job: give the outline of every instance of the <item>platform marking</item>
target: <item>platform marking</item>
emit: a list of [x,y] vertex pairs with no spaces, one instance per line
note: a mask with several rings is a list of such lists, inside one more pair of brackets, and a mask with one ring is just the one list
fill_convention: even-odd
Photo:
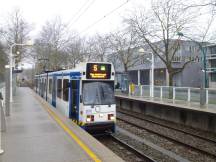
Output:
[[63,122],[57,115],[55,112],[54,112],[49,108],[38,98],[39,101],[47,111],[55,120],[63,129],[66,132],[71,136],[69,137],[72,137],[81,148],[96,162],[102,162],[92,150],[91,152],[91,149],[82,142],[77,136],[77,135],[74,134]]

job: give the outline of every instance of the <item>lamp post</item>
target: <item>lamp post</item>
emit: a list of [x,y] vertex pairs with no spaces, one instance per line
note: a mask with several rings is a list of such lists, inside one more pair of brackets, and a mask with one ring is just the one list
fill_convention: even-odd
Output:
[[[201,51],[203,59],[202,62],[203,60],[202,65],[202,81],[200,89],[201,89],[200,92],[200,105],[205,105],[206,103],[206,96],[205,89],[203,88],[207,88],[208,83],[207,80],[206,64],[206,55],[205,51],[200,43],[196,41],[189,37],[185,36],[182,32],[178,32],[177,35],[180,36],[184,37],[196,43],[199,47],[199,48]],[[203,75],[204,72],[204,77]]]
[[13,47],[18,46],[31,46],[34,44],[31,42],[29,42],[25,44],[15,43],[10,46],[10,53],[9,57],[10,67],[10,102],[13,102],[12,85],[12,73],[13,59],[13,55],[12,50],[13,52]]
[[150,87],[150,97],[154,97],[154,54],[152,52],[144,51],[144,50],[143,48],[139,49],[139,53],[144,53],[142,54],[147,53],[151,54],[151,59],[147,58],[147,61],[148,59],[151,63],[151,74],[150,72],[151,78],[150,76],[151,80],[150,78],[151,82]]

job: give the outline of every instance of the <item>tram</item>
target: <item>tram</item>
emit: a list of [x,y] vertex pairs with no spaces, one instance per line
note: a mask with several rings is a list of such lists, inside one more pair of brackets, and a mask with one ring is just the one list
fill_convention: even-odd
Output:
[[114,95],[114,81],[115,73],[113,65],[111,63],[103,62],[88,62],[86,63],[80,63],[77,67],[73,69],[50,72],[42,73],[44,74],[35,75],[35,85],[34,89],[42,98],[48,102],[55,108],[79,125],[88,132],[92,133],[111,132],[109,133],[115,132],[116,112],[116,107]]

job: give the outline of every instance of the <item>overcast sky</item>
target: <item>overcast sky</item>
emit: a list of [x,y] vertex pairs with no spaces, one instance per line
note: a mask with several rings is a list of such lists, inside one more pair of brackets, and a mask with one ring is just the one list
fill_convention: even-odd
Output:
[[[57,16],[61,17],[64,23],[69,24],[70,29],[76,31],[85,35],[91,35],[95,33],[106,33],[110,31],[114,30],[120,26],[122,18],[128,11],[141,5],[148,7],[151,0],[130,0],[126,4],[127,0],[33,0],[2,0],[0,7],[0,25],[3,26],[11,12],[16,9],[20,9],[25,20],[32,25],[33,29],[31,33],[32,39],[34,39],[46,21],[51,20]],[[91,26],[98,20],[118,7],[120,8],[111,14],[95,25]],[[25,67],[31,67],[32,65],[25,62]],[[88,29],[89,26],[93,27]],[[125,4],[121,7],[120,7],[123,4]]]
[[[120,8],[111,14],[95,25],[90,28],[87,28],[108,13],[109,13],[121,5],[128,1],[126,0],[33,0],[2,0],[0,7],[0,25],[4,24],[8,17],[9,13],[11,13],[14,9],[19,8],[22,12],[23,16],[28,23],[32,24],[34,30],[31,32],[31,36],[35,37],[40,30],[42,26],[46,21],[51,20],[58,16],[61,17],[64,23],[69,24],[70,29],[78,32],[82,34],[82,35],[98,33],[106,33],[113,30],[117,28],[121,25],[122,17],[126,15],[130,11],[141,6],[148,9],[150,6],[151,0],[130,0],[124,5]],[[191,3],[200,2],[204,3],[208,0],[190,0],[186,3]]]
[[[92,34],[98,32],[103,33],[108,32],[120,26],[122,18],[125,14],[129,10],[141,4],[148,7],[150,3],[150,0],[131,0],[123,6],[91,28],[86,31],[86,28],[105,15],[127,1],[128,0],[33,0],[35,1],[29,0],[5,0],[1,2],[0,9],[0,23],[4,23],[9,13],[13,11],[15,8],[19,8],[22,12],[23,16],[29,23],[33,24],[34,30],[30,35],[35,36],[41,28],[41,27],[46,21],[51,19],[57,16],[61,17],[65,23],[69,23],[71,29],[75,30],[84,34]],[[77,15],[77,13],[82,7],[82,10]],[[80,13],[82,15],[79,17]]]
[[[51,20],[57,16],[61,17],[64,23],[69,24],[70,29],[78,32],[82,34],[82,36],[87,35],[91,35],[95,33],[106,33],[120,27],[122,19],[127,13],[135,8],[144,7],[148,9],[150,6],[151,0],[130,0],[124,5],[113,13],[105,18],[101,21],[92,27],[87,30],[85,30],[95,22],[118,7],[128,1],[126,0],[33,0],[2,0],[0,7],[0,25],[2,26],[6,21],[9,15],[14,9],[19,8],[22,12],[23,16],[28,23],[32,24],[34,30],[31,33],[32,38],[36,37],[42,26],[46,21]],[[195,1],[196,2],[200,1],[202,2],[207,0],[190,0],[189,2]],[[78,13],[76,12],[81,11]]]

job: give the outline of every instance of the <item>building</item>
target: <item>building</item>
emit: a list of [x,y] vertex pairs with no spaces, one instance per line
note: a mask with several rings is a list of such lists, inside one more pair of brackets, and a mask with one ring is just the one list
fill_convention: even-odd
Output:
[[207,60],[208,63],[207,64],[208,81],[209,85],[210,88],[216,88],[216,44],[213,44],[206,46]]
[[[173,59],[172,64],[174,68],[181,68],[184,63],[188,61],[190,61],[190,63],[186,65],[185,69],[181,72],[175,75],[173,81],[173,85],[175,86],[188,87],[200,87],[202,83],[202,57],[201,53],[200,46],[197,42],[185,40],[180,40],[179,43],[180,44],[178,49]],[[147,57],[151,59],[151,51],[150,49],[147,45],[143,47],[145,51],[149,51],[145,54],[145,58],[144,56],[139,54],[139,49],[135,47],[134,52],[138,55],[140,55],[140,60],[132,67],[128,69],[128,72],[130,80],[131,81],[136,84],[146,85],[150,85],[150,80],[151,62],[147,61]],[[154,63],[155,63],[154,72],[154,85],[164,86],[168,85],[168,72],[165,65],[160,59],[160,58],[155,56]],[[112,56],[110,56],[114,59],[111,59],[116,69],[117,74],[123,72],[123,70],[122,66],[120,62],[116,57]],[[163,47],[163,43],[161,40],[160,42],[156,42],[162,49]],[[215,80],[215,74],[210,74],[212,78],[211,80]],[[215,66],[215,61],[211,61],[212,66]],[[170,40],[171,43],[175,43],[173,42],[177,40]],[[118,80],[120,81],[119,77],[117,76]],[[213,53],[215,52],[216,53],[214,50]]]

